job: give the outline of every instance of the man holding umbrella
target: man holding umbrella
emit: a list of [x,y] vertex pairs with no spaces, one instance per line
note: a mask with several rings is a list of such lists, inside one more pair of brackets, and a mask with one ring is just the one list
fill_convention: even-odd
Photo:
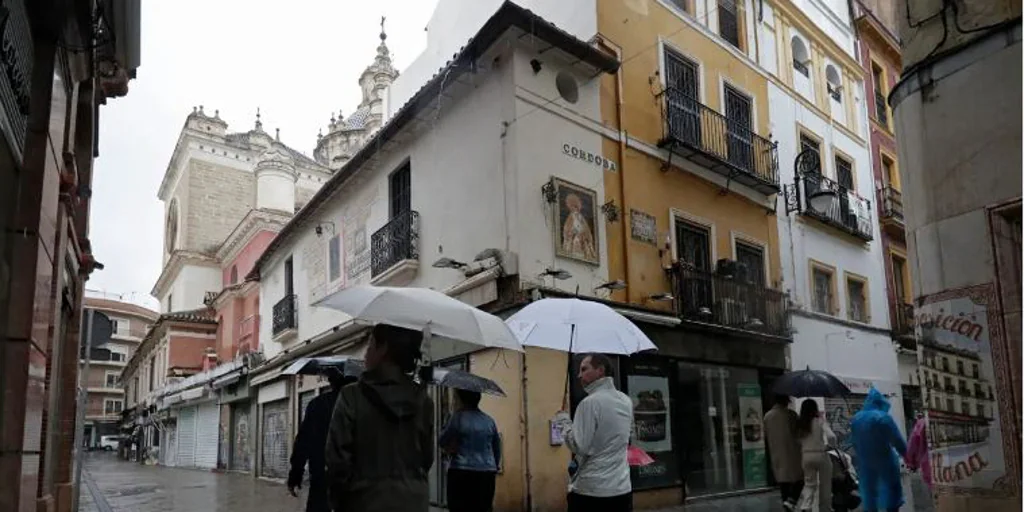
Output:
[[568,499],[568,512],[578,512],[600,510],[627,512],[632,509],[632,492],[627,454],[633,421],[633,404],[629,397],[615,388],[613,380],[613,366],[610,358],[602,354],[587,354],[581,363],[578,376],[588,395],[580,403],[571,424],[563,420],[565,432],[565,441],[578,463],[578,468],[571,478]]
[[327,490],[324,452],[332,413],[338,396],[343,386],[356,381],[355,377],[347,377],[340,371],[334,368],[327,368],[330,391],[316,397],[308,404],[294,444],[290,461],[291,467],[288,478],[287,485],[290,495],[298,497],[296,489],[300,489],[306,463],[309,462],[310,486],[307,501],[306,512],[330,512]]

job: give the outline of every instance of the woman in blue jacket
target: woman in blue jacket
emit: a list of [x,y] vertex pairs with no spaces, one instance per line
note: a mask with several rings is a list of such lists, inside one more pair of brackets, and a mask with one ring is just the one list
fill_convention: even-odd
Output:
[[900,472],[899,457],[905,456],[907,448],[905,441],[889,411],[890,403],[877,389],[871,388],[861,410],[851,419],[850,428],[852,442],[856,456],[856,464],[863,510],[867,512],[898,511],[904,502]]
[[488,512],[492,510],[496,475],[501,462],[501,442],[495,421],[479,409],[480,393],[470,391],[456,390],[459,408],[451,417],[440,435],[439,445],[450,457],[447,472],[447,504],[450,512]]

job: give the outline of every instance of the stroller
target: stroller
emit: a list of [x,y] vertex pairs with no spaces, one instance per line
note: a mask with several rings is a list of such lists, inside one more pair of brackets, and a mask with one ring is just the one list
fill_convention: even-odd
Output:
[[849,455],[840,450],[833,448],[827,452],[832,463],[832,506],[833,512],[849,512],[857,508],[861,502],[859,494],[859,483]]

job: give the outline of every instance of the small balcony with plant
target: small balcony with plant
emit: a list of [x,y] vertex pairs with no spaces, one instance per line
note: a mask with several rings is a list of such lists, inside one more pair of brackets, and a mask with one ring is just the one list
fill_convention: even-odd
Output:
[[686,322],[722,330],[790,339],[791,331],[788,295],[759,283],[742,263],[731,260],[720,260],[714,271],[699,269],[685,262],[678,262],[667,270],[671,283],[675,310],[678,316]]

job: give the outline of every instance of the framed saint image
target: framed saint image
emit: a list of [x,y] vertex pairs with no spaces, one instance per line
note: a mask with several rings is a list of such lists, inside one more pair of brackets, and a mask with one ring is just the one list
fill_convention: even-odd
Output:
[[551,178],[555,194],[554,225],[555,256],[581,261],[593,265],[600,265],[599,237],[597,224],[598,212],[596,192],[557,178]]

